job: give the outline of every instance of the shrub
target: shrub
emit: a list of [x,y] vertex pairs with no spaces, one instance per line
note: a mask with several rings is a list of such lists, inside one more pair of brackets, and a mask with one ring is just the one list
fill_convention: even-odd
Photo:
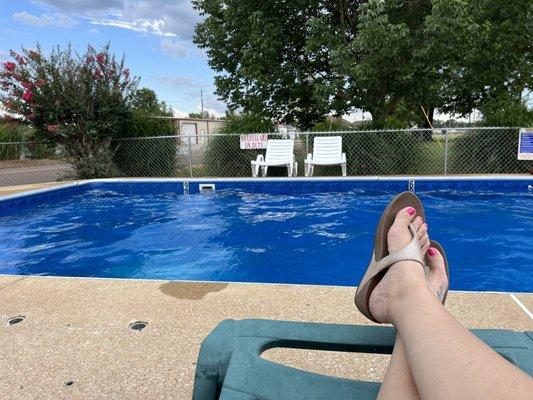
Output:
[[[463,134],[454,141],[450,154],[451,172],[468,174],[473,173],[527,173],[533,169],[533,161],[517,160],[518,138],[518,129],[495,129],[493,130],[479,130],[469,131]],[[501,96],[491,99],[484,104],[482,108],[483,118],[480,125],[484,126],[533,127],[533,110],[529,110],[525,102],[510,98],[505,93]]]
[[348,133],[343,135],[343,148],[346,153],[347,161],[347,171],[349,175],[396,175],[413,173],[417,167],[417,162],[419,158],[420,150],[423,140],[415,133],[407,131],[395,131],[359,132]]
[[[342,136],[343,150],[347,156],[347,175],[391,175],[415,173],[423,141],[418,134],[406,131],[366,131],[362,130],[350,131],[349,126],[341,121],[325,121],[315,125],[312,131],[341,131],[337,134]],[[314,175],[339,175],[341,167],[320,167],[315,169]],[[312,145],[315,134],[309,134],[309,152],[312,152]],[[371,125],[367,124],[358,128],[366,129]]]
[[[241,150],[239,134],[252,133],[268,133],[274,131],[274,126],[272,122],[257,116],[249,114],[228,116],[224,127],[218,133],[230,135],[232,136],[214,136],[210,138],[204,157],[205,174],[209,176],[231,177],[242,176],[246,176],[251,174],[250,161],[256,158],[258,154],[264,154],[264,150]],[[269,170],[269,174],[281,174],[283,171]]]
[[[5,143],[20,142],[24,140],[24,135],[25,129],[17,123],[4,122],[0,122],[0,143]],[[22,154],[23,146],[19,144],[0,144],[0,160],[12,160],[19,159]]]
[[[110,50],[110,46],[106,45],[99,52],[89,45],[84,55],[77,55],[70,45],[64,49],[58,47],[46,55],[37,44],[36,50],[22,49],[21,54],[11,51],[12,61],[4,62],[4,69],[0,72],[1,94],[0,98],[7,110],[15,114],[23,115],[35,128],[40,137],[59,145],[63,153],[79,173],[77,177],[99,177],[113,169],[112,152],[104,148],[131,117],[129,100],[137,85],[137,78],[131,79],[129,70],[124,66],[124,59],[117,60]],[[92,163],[104,163],[107,165],[89,165]],[[92,170],[96,175],[90,176]]]
[[533,167],[533,162],[520,160],[517,159],[518,139],[518,129],[496,129],[494,130],[479,130],[469,131],[456,138],[450,150],[450,172],[456,174],[491,173],[528,173]]
[[143,110],[135,110],[132,119],[128,125],[128,129],[124,130],[121,135],[127,139],[119,139],[113,142],[114,160],[121,175],[126,176],[170,177],[175,175],[178,148],[177,137],[149,139],[150,136],[167,136],[176,134],[176,129],[170,119],[155,118]]

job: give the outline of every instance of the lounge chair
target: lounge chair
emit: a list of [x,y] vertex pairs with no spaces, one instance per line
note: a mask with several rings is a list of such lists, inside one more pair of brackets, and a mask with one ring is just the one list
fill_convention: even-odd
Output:
[[294,150],[294,140],[286,139],[268,139],[266,153],[264,159],[262,154],[258,155],[256,161],[251,161],[252,175],[253,177],[257,177],[260,169],[263,177],[267,175],[269,165],[270,166],[286,166],[287,168],[289,177],[297,175],[297,162],[295,161]]
[[[321,375],[278,364],[261,358],[261,354],[268,349],[277,347],[366,353],[391,354],[395,338],[395,331],[392,327],[325,324],[262,320],[224,320],[205,339],[199,352],[193,392],[193,400],[297,400],[340,399],[366,400],[375,399],[380,387],[379,383],[352,380]],[[517,332],[506,330],[484,329],[475,329],[471,331],[480,339],[511,362],[529,374],[533,374],[533,332]]]
[[347,166],[346,161],[346,155],[342,151],[342,136],[326,136],[324,137],[315,137],[313,145],[313,153],[309,153],[304,163],[305,176],[312,176],[313,174],[315,165],[324,166],[328,166],[341,165],[342,176],[346,176],[346,170]]

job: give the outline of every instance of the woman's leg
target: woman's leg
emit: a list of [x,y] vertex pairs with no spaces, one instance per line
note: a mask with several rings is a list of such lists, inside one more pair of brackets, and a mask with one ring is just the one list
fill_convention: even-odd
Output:
[[[402,400],[418,400],[420,397],[410,370],[407,359],[403,342],[400,336],[397,334],[389,365],[386,372],[378,397],[379,400],[395,399]],[[427,233],[427,226],[420,217],[416,217],[414,221],[417,231],[421,246],[421,252],[424,256],[429,247],[429,239]]]
[[389,365],[380,390],[378,396],[378,400],[394,399],[403,400],[416,400],[420,399],[415,382],[411,373],[402,339],[398,334],[397,336]]
[[[461,325],[448,313],[427,283],[422,269],[419,264],[407,261],[394,264],[374,290],[370,298],[370,308],[373,315],[380,321],[393,323],[402,338],[410,370],[419,393],[422,399],[499,399],[504,398],[529,399],[533,390],[533,379],[507,361],[487,346]],[[407,226],[410,221],[401,210],[389,232],[389,244],[402,246],[409,242],[410,234]],[[437,250],[432,249],[430,260],[431,270],[444,271],[444,260]]]

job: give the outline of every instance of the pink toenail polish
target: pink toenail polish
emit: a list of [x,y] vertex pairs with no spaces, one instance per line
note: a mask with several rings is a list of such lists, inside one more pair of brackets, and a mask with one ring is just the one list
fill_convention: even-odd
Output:
[[429,248],[428,250],[428,254],[432,257],[436,255],[437,253],[436,249],[432,248]]
[[417,212],[416,211],[413,207],[409,207],[407,210],[407,213],[412,216],[413,215]]

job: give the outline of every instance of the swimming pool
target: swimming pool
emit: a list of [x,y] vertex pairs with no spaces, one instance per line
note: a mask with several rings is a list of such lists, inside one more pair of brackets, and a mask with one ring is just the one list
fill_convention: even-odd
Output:
[[[466,179],[462,180],[429,178],[403,179],[278,179],[250,180],[97,180],[27,195],[6,197],[0,201],[0,274],[167,279],[341,285],[356,285],[364,272],[371,254],[375,226],[381,212],[392,196],[412,186],[426,206],[430,235],[446,247],[452,270],[451,289],[529,292],[533,290],[533,179]],[[199,193],[200,183],[215,184],[215,191]]]

